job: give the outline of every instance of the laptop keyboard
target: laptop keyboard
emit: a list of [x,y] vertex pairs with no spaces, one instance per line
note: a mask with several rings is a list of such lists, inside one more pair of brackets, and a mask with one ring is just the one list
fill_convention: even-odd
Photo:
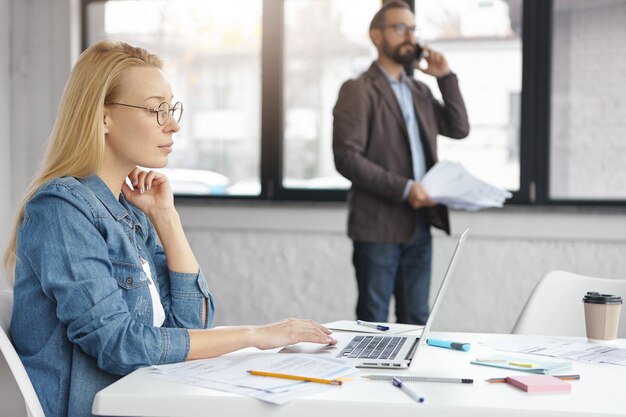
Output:
[[394,360],[407,338],[405,337],[380,336],[355,336],[341,352],[337,357],[342,358],[380,359],[385,359]]

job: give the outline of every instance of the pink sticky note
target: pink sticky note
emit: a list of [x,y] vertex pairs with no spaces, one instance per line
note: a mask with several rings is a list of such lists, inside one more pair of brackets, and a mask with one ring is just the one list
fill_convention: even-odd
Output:
[[506,382],[530,393],[545,392],[571,392],[571,385],[567,382],[554,377],[550,375],[526,375],[522,376],[507,377]]

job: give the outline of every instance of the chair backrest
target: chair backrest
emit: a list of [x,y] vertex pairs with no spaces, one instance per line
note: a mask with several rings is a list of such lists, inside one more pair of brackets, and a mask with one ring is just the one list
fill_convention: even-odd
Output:
[[[536,285],[511,332],[517,334],[553,335],[558,336],[586,336],[584,309],[582,298],[589,291],[594,291],[619,295],[626,300],[626,279],[615,279],[599,278],[579,275],[563,271],[551,271]],[[626,308],[622,307],[621,311],[618,332],[620,338],[626,337]]]
[[24,399],[27,412],[29,417],[45,417],[43,410],[32,384],[22,363],[9,338],[10,332],[10,326],[13,303],[13,296],[12,291],[0,290],[0,349],[10,369]]

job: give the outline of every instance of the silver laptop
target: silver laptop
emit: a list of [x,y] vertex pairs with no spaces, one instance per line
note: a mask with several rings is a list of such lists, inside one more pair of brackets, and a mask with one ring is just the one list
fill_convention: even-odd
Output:
[[393,335],[386,335],[378,333],[335,332],[332,336],[338,340],[336,345],[321,346],[317,344],[307,343],[301,343],[283,348],[279,353],[301,353],[314,354],[344,359],[353,366],[371,368],[407,368],[415,356],[417,349],[421,344],[420,340],[426,340],[431,327],[455,269],[460,253],[470,229],[466,229],[460,237],[452,256],[436,297],[431,311],[421,336]]

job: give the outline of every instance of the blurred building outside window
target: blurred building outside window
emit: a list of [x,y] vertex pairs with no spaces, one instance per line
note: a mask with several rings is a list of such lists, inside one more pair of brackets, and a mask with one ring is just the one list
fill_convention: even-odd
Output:
[[555,0],[553,4],[552,57],[550,129],[549,198],[559,200],[626,200],[626,142],[623,135],[626,130],[626,25],[626,0],[600,0],[592,2],[577,0]]
[[260,137],[262,0],[232,0],[224,1],[188,0],[117,0],[104,2],[90,2],[87,7],[88,27],[87,42],[91,44],[102,39],[121,40],[156,53],[164,60],[164,70],[172,86],[176,101],[182,101],[185,107],[180,131],[175,136],[175,144],[166,171],[175,194],[206,195],[260,195]]

